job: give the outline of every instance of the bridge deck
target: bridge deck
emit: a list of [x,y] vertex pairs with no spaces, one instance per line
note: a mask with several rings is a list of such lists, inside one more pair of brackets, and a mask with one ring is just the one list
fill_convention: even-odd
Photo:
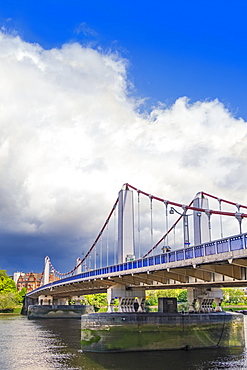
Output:
[[108,288],[117,283],[123,284],[132,287],[141,287],[145,286],[146,289],[183,288],[191,286],[247,286],[247,233],[244,234],[235,236],[214,241],[200,245],[132,261],[85,272],[56,281],[43,286],[27,294],[30,297],[35,298],[42,294],[50,294],[56,297],[65,297],[69,294],[74,295],[79,295],[106,292]]

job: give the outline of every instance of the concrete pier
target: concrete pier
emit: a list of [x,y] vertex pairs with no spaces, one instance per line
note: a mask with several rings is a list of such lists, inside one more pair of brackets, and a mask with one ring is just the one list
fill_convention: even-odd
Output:
[[85,314],[89,314],[94,312],[94,308],[92,306],[84,305],[28,305],[27,315],[29,319],[56,318],[64,319],[77,318],[81,318],[81,316]]
[[83,351],[98,352],[111,352],[134,351],[184,349],[226,347],[243,347],[245,343],[244,338],[244,316],[241,314],[222,312],[222,313],[186,314],[174,313],[169,314],[160,313],[95,313],[81,316],[81,343]]

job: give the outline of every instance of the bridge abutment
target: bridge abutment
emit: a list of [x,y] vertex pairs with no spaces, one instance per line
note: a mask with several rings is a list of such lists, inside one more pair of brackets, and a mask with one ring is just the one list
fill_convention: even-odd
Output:
[[120,284],[116,284],[107,290],[108,312],[114,312],[114,303],[115,299],[119,300],[118,312],[144,312],[145,296],[145,288],[133,288]]
[[52,305],[53,303],[53,296],[51,295],[40,295],[38,298],[38,305]]
[[222,310],[220,305],[223,300],[223,294],[221,289],[219,288],[196,288],[188,287],[187,290],[188,294],[189,312],[221,312]]
[[68,305],[68,303],[69,299],[67,298],[55,298],[57,299],[53,299],[53,305]]
[[77,319],[81,318],[81,316],[85,314],[89,314],[94,312],[94,308],[92,306],[86,305],[30,305],[29,304],[27,313],[28,319],[44,319],[42,318],[49,319],[49,318],[56,319]]

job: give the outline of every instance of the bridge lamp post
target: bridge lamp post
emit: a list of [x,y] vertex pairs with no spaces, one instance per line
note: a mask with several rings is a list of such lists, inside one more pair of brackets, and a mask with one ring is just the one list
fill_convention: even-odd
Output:
[[242,221],[243,217],[242,219],[242,213],[241,212],[237,212],[236,211],[235,216],[239,223],[240,234],[242,235]]
[[188,247],[190,245],[189,238],[189,230],[188,217],[191,216],[186,214],[187,209],[185,207],[183,213],[181,213],[178,211],[173,207],[171,207],[169,212],[170,214],[174,214],[174,212],[175,212],[181,216],[183,216],[183,221],[184,239],[184,247]]

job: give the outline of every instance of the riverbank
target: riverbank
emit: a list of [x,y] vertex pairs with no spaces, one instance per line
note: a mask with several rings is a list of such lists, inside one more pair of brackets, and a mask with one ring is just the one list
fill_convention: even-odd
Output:
[[17,315],[21,315],[22,307],[22,306],[18,307],[17,307],[13,309],[1,310],[0,311],[0,316],[6,316]]
[[224,306],[222,307],[223,311],[228,312],[244,311],[247,310],[247,306],[245,305],[230,305],[232,306],[228,305],[230,306]]

